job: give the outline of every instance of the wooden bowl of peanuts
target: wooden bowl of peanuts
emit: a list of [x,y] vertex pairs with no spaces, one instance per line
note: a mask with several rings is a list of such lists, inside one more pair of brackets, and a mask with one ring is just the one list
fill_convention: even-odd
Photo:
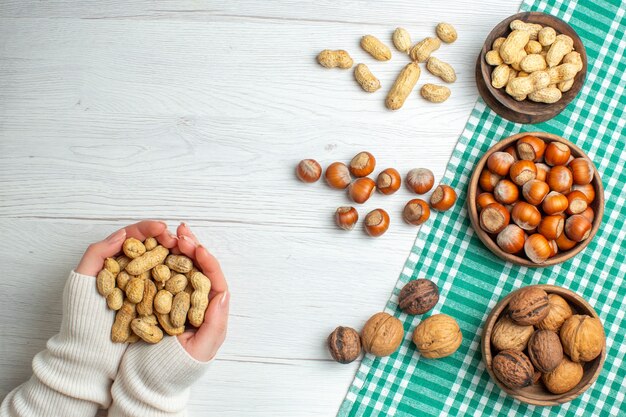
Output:
[[548,14],[537,12],[524,12],[509,17],[497,25],[488,36],[478,57],[476,65],[476,81],[479,92],[489,107],[501,116],[516,123],[534,124],[548,120],[559,114],[578,94],[584,83],[587,70],[587,56],[581,40],[573,29],[565,22]]

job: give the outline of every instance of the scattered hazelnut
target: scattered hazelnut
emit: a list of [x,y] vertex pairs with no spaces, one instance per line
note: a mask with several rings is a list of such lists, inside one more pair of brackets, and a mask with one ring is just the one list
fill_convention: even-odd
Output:
[[576,242],[580,242],[588,238],[590,234],[592,228],[592,224],[585,216],[579,215],[573,215],[568,218],[565,222],[565,226],[564,231],[568,238]]
[[564,351],[574,362],[587,362],[596,358],[602,351],[605,345],[605,335],[603,327],[599,319],[584,315],[573,315],[564,322],[560,330],[560,336]]
[[430,214],[430,208],[424,200],[420,199],[411,199],[405,206],[403,212],[403,219],[408,223],[414,225],[420,225],[424,223],[429,218]]
[[507,253],[514,254],[520,252],[524,248],[524,244],[527,236],[524,230],[518,226],[514,224],[508,224],[497,236],[496,241],[498,245],[503,251]]
[[537,174],[537,170],[536,166],[532,161],[526,160],[520,160],[515,162],[511,167],[509,174],[512,181],[519,186],[523,186],[527,182],[536,178]]
[[364,221],[365,227],[366,232],[372,237],[376,237],[380,236],[386,232],[388,228],[390,223],[390,219],[388,214],[385,210],[381,209],[375,209],[367,214]]
[[488,233],[494,234],[499,233],[510,223],[510,215],[507,209],[502,205],[498,203],[492,203],[485,207],[480,213],[480,225],[482,229]]
[[529,236],[526,241],[524,247],[525,253],[528,258],[533,262],[539,264],[544,262],[551,257],[553,251],[551,246],[548,240],[541,234],[536,233]]
[[567,164],[570,157],[571,153],[569,146],[563,143],[554,141],[550,143],[546,146],[544,157],[545,163],[551,166],[563,165]]
[[354,207],[345,206],[337,208],[335,215],[335,219],[336,223],[341,229],[346,230],[352,230],[357,222],[359,217],[357,211]]
[[329,186],[336,189],[344,189],[348,187],[351,182],[351,178],[350,173],[348,167],[343,163],[339,162],[335,162],[328,166],[325,172],[325,178]]
[[578,363],[573,362],[565,356],[561,362],[553,371],[542,375],[542,381],[548,390],[554,394],[562,394],[574,389],[582,379],[584,372],[582,365]]
[[503,316],[497,321],[492,330],[491,342],[497,350],[509,350],[509,349],[521,351],[525,349],[531,336],[534,332],[534,327],[531,325],[519,325],[515,323],[507,316]]
[[403,340],[404,332],[402,322],[398,319],[384,312],[380,312],[372,316],[366,323],[361,333],[363,349],[367,352],[379,357],[388,356],[395,352]]
[[383,194],[387,195],[395,193],[400,187],[401,183],[401,179],[400,175],[396,169],[392,168],[387,168],[381,172],[378,176],[376,185],[378,190]]
[[572,186],[573,182],[572,173],[567,167],[563,166],[553,166],[546,176],[546,181],[552,191],[563,193],[568,193]]
[[516,146],[518,156],[521,160],[536,161],[540,160],[543,156],[545,151],[546,146],[545,142],[541,139],[534,136],[527,135],[518,140]]
[[502,177],[505,177],[508,173],[511,166],[515,161],[515,158],[510,154],[506,152],[495,152],[489,156],[487,160],[487,166],[489,171]]
[[563,349],[558,335],[554,331],[548,330],[538,330],[533,333],[528,342],[528,355],[532,363],[537,370],[544,373],[553,371],[561,362],[563,358]]
[[497,354],[492,361],[492,369],[498,380],[508,387],[514,389],[526,387],[532,385],[534,379],[535,371],[528,357],[520,351],[514,350],[504,350]]
[[450,316],[443,314],[436,314],[420,322],[415,329],[412,339],[423,357],[428,358],[440,358],[448,356],[452,354],[458,349],[462,342],[462,334],[457,322]]
[[447,185],[439,185],[434,191],[431,195],[430,200],[430,204],[432,208],[438,211],[447,211],[453,206],[457,199],[457,195],[453,188]]
[[296,171],[296,175],[300,180],[304,182],[311,183],[316,182],[321,177],[322,169],[319,163],[312,159],[303,159],[297,166]]
[[544,290],[535,286],[531,286],[520,289],[510,300],[508,306],[509,316],[516,324],[523,325],[535,325],[544,319],[547,315],[549,311],[548,296]]
[[573,183],[579,185],[584,185],[589,184],[592,182],[594,174],[594,170],[593,166],[591,162],[585,158],[580,157],[574,159],[569,162],[568,166],[572,173],[573,179]]
[[348,193],[351,199],[358,204],[362,204],[368,200],[373,193],[375,189],[376,185],[374,181],[367,177],[362,178],[358,178],[351,183],[348,189]]
[[429,169],[423,168],[415,168],[417,169],[412,169],[407,173],[406,180],[407,186],[413,191],[418,194],[424,194],[431,190],[434,184],[434,174]]
[[517,186],[512,182],[505,179],[501,179],[498,183],[494,189],[493,194],[496,201],[502,204],[513,204],[518,200],[519,196],[519,190]]
[[356,177],[364,177],[372,173],[375,169],[376,161],[374,157],[371,153],[363,151],[357,154],[351,161],[349,165],[349,169],[352,174]]
[[402,311],[412,315],[423,314],[432,309],[438,301],[439,297],[439,291],[437,286],[431,281],[427,279],[419,279],[408,282],[402,289],[399,294],[398,304]]
[[361,344],[360,337],[357,331],[349,327],[343,327],[339,326],[328,336],[328,347],[331,355],[335,361],[344,364],[350,363],[356,359],[357,359],[361,351]]

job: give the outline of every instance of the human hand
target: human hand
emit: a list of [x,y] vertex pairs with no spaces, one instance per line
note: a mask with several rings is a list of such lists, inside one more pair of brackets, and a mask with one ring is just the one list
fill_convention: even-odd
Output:
[[204,323],[196,330],[189,330],[178,336],[178,340],[188,354],[198,361],[205,362],[213,358],[225,340],[227,330],[230,296],[226,280],[217,259],[204,248],[186,224],[182,222],[177,231],[178,246],[172,250],[191,258],[195,264],[211,281],[211,290],[209,294],[210,303],[205,313]]
[[149,237],[155,237],[160,244],[169,249],[176,247],[178,241],[177,237],[167,231],[167,226],[164,222],[149,220],[145,220],[125,227],[115,232],[103,240],[92,244],[88,247],[79,263],[74,271],[82,275],[95,276],[102,269],[105,259],[117,255],[122,251],[122,246],[125,239],[132,237],[142,241]]

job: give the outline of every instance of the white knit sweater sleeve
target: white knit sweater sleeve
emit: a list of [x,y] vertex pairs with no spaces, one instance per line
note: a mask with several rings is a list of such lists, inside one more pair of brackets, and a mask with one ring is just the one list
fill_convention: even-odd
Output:
[[113,402],[109,410],[109,417],[174,417],[186,416],[186,407],[191,385],[199,379],[208,367],[210,362],[200,362],[189,355],[180,344],[177,337],[166,336],[162,341],[154,345],[139,342],[130,346],[123,357],[118,374],[112,387],[112,394]]
[[107,408],[111,402],[110,388],[127,345],[123,344],[113,344],[110,339],[110,329],[113,322],[115,313],[107,309],[105,299],[97,293],[94,277],[82,275],[72,271],[65,286],[63,296],[63,316],[60,331],[47,342],[46,349],[35,356],[32,363],[33,375],[29,380],[9,393],[0,406],[0,417],[28,417],[49,416],[82,417],[95,415],[98,408]]

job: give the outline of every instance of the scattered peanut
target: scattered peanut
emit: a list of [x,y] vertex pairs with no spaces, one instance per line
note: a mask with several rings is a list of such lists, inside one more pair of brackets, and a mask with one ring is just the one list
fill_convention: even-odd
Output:
[[352,67],[353,61],[349,54],[344,50],[330,50],[326,49],[319,53],[317,57],[317,60],[319,64],[327,68],[335,68],[348,69]]
[[450,89],[446,86],[431,84],[424,84],[420,90],[420,93],[424,99],[434,103],[440,103],[446,101],[450,97],[451,93]]
[[399,27],[395,29],[395,30],[392,36],[392,40],[394,45],[397,50],[404,53],[408,53],[410,51],[412,44],[409,32],[403,28]]
[[442,22],[437,25],[436,29],[436,33],[440,40],[446,43],[452,43],[456,41],[458,37],[456,29],[449,23]]
[[362,89],[367,92],[373,92],[377,91],[381,87],[380,82],[371,72],[368,67],[364,64],[359,64],[355,67],[354,74],[355,78],[357,82],[361,85]]
[[445,81],[445,82],[452,83],[456,81],[456,74],[452,66],[447,63],[442,61],[435,57],[430,57],[427,62],[426,66],[429,72]]
[[361,38],[360,46],[367,52],[375,59],[381,61],[387,61],[391,59],[391,50],[383,43],[377,38],[371,35],[366,35]]
[[438,38],[428,37],[417,43],[411,50],[410,53],[411,59],[417,62],[425,62],[430,56],[433,52],[440,48],[441,42]]
[[386,99],[386,106],[391,110],[396,110],[402,107],[406,99],[416,84],[419,78],[421,70],[417,63],[413,62],[406,65],[400,73],[391,88]]

